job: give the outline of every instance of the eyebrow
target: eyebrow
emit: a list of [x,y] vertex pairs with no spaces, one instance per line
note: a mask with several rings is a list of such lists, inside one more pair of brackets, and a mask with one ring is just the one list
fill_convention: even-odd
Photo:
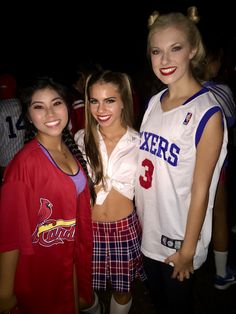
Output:
[[[36,104],[42,104],[45,102],[37,100],[35,101],[33,101],[30,105],[30,106]],[[54,98],[50,101],[53,101],[60,100],[64,101],[62,97],[58,96]]]
[[[112,96],[104,98],[104,100],[114,99],[118,99],[117,98],[116,96]],[[89,100],[96,99],[94,100],[98,100],[98,99],[94,97],[90,97]]]

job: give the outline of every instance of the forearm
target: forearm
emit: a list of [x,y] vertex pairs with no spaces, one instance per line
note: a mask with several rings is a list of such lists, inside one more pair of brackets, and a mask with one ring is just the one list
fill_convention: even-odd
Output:
[[3,313],[8,313],[13,309],[15,309],[17,304],[17,300],[15,295],[10,296],[12,297],[4,298],[0,298],[0,314]]
[[17,303],[16,298],[14,295],[14,286],[15,274],[18,260],[19,252],[18,250],[14,250],[8,252],[0,253],[0,312],[8,310],[14,307]]
[[184,254],[184,252],[189,255],[194,256],[199,238],[204,221],[205,218],[208,201],[208,192],[200,191],[193,193],[193,194],[190,205],[187,220],[185,234],[184,239],[181,250]]
[[209,197],[209,191],[211,184],[213,175],[217,161],[218,160],[223,141],[222,118],[221,113],[215,113],[207,123],[200,141],[197,147],[196,163],[195,166],[191,191],[191,200],[187,218],[184,241],[182,247],[182,251],[194,255],[206,214]]

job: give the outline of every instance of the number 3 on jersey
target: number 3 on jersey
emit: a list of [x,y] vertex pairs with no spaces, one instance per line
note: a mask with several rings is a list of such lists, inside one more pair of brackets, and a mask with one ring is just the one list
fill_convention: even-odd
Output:
[[152,186],[152,179],[154,168],[153,164],[150,160],[147,159],[143,160],[142,165],[145,169],[144,177],[140,175],[139,180],[140,184],[143,188],[148,189]]

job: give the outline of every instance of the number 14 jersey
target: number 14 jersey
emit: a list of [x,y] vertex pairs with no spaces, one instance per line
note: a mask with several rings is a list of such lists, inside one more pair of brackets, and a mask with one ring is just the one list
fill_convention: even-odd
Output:
[[15,98],[5,99],[0,101],[0,166],[5,167],[7,166],[17,152],[22,148],[24,143],[25,127],[23,119],[22,110],[21,105],[19,100]]

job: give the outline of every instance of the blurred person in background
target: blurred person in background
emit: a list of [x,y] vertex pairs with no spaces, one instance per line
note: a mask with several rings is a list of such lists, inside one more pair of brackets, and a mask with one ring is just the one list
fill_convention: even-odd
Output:
[[25,129],[25,125],[23,120],[22,109],[20,101],[17,97],[17,85],[16,78],[12,74],[8,73],[0,74],[0,135],[0,183],[2,180],[2,178],[5,168],[15,155],[22,147],[24,143]]
[[[236,283],[236,269],[229,266],[228,263],[229,235],[228,213],[229,209],[228,198],[228,170],[229,166],[227,157],[223,166],[221,172],[217,188],[213,212],[213,234],[212,241],[214,256],[216,273],[214,285],[216,289],[224,290]],[[224,52],[223,48],[216,41],[214,44],[207,42],[206,46],[207,48],[207,54],[204,63],[203,86],[210,90],[214,96],[215,100],[219,103],[222,108],[226,118],[227,126],[229,130],[235,125],[236,117],[236,107],[233,93],[229,86],[225,82],[227,79],[223,70]],[[230,141],[227,148],[230,149]]]

